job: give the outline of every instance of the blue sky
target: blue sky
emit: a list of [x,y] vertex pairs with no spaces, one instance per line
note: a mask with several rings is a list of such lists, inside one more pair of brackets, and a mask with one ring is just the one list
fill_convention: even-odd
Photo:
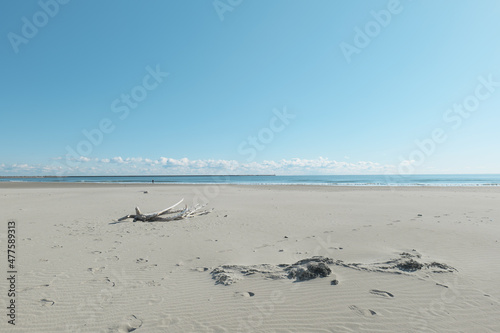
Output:
[[494,0],[472,1],[331,1],[265,0],[175,1],[27,1],[0,3],[0,74],[2,129],[1,133],[0,175],[185,174],[236,174],[259,173],[295,174],[461,173],[499,173],[500,109],[500,3]]

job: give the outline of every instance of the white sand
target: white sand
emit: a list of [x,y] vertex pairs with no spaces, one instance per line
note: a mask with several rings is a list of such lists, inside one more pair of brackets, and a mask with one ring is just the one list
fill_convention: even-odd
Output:
[[[129,332],[249,332],[500,332],[500,256],[500,188],[475,187],[467,188],[395,188],[283,186],[119,185],[1,183],[0,188],[1,208],[0,251],[2,255],[2,271],[7,272],[6,249],[7,221],[17,221],[16,327],[7,324],[8,280],[0,279],[1,332]],[[209,272],[219,265],[289,264],[313,256],[322,256],[343,261],[346,265],[330,265],[332,276],[297,283],[287,278],[274,280],[257,273],[243,278],[228,286],[216,284]],[[113,224],[116,219],[132,212],[136,204],[145,212],[163,209],[184,197],[188,204],[203,196],[210,201],[213,213],[184,221],[147,223],[127,221]],[[438,262],[456,268],[454,272],[436,273],[429,267],[412,273],[393,269],[381,273],[389,260],[399,258],[401,252],[409,252],[420,263]],[[333,279],[338,279],[339,285],[330,285]]]

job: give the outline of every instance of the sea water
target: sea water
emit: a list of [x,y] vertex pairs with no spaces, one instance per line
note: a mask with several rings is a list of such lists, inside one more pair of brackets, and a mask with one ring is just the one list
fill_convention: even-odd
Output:
[[175,176],[171,175],[123,176],[79,176],[57,177],[42,177],[0,178],[4,182],[52,182],[75,183],[144,183],[173,184],[231,184],[254,185],[313,185],[336,186],[500,186],[500,174],[460,175],[441,175],[312,175],[308,176],[300,175],[289,176],[279,175],[201,175]]

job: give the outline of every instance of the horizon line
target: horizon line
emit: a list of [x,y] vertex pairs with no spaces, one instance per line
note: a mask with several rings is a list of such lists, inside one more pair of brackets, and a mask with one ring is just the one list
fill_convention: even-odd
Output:
[[269,174],[206,174],[184,175],[67,175],[63,176],[51,175],[35,175],[13,176],[4,176],[0,175],[0,178],[5,178],[9,179],[16,178],[74,178],[78,177],[82,178],[89,177],[101,178],[108,177],[229,177],[227,176],[236,177],[265,177],[288,176],[397,176],[401,177],[408,176],[454,175],[500,175],[500,173],[424,173],[420,174],[293,174],[289,175]]

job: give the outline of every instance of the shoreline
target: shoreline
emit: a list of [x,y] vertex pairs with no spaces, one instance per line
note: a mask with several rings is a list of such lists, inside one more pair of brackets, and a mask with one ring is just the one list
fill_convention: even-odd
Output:
[[464,174],[422,175],[417,175],[295,175],[290,176],[264,175],[182,175],[164,176],[160,175],[138,176],[75,176],[53,177],[47,176],[31,177],[24,177],[0,178],[0,183],[42,183],[107,184],[128,185],[137,184],[141,185],[150,184],[202,186],[207,185],[271,186],[314,186],[337,187],[389,187],[393,188],[400,187],[500,187],[500,174]]
[[484,185],[465,185],[461,184],[455,185],[371,185],[339,185],[331,184],[327,185],[321,184],[245,184],[223,183],[143,183],[129,183],[89,182],[26,182],[20,181],[18,182],[0,182],[0,189],[23,188],[55,188],[59,187],[64,188],[97,188],[116,187],[120,188],[133,187],[184,187],[231,187],[254,188],[262,188],[269,187],[279,189],[317,189],[344,190],[353,189],[380,190],[413,189],[427,189],[431,190],[446,189],[483,189],[500,190],[500,184]]

